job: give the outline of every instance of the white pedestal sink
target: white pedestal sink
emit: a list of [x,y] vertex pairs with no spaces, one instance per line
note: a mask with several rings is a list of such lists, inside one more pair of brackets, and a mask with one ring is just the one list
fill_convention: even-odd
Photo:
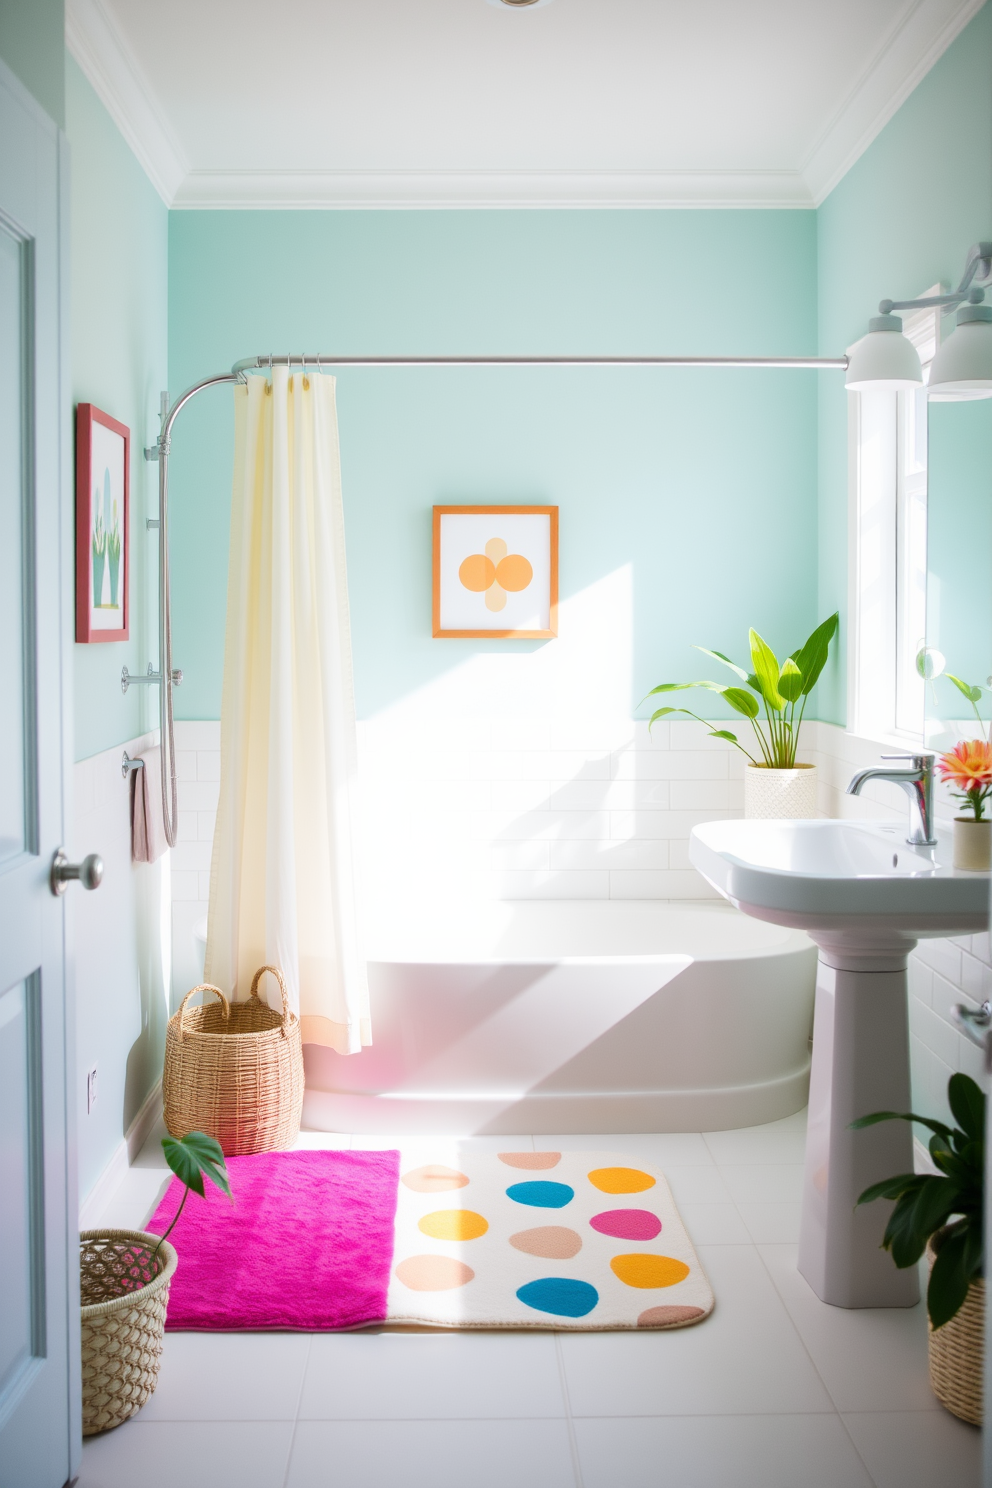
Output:
[[912,1306],[920,1297],[916,1269],[898,1270],[880,1244],[891,1206],[883,1201],[856,1209],[857,1196],[873,1182],[913,1168],[912,1129],[900,1121],[851,1132],[850,1122],[875,1110],[910,1110],[907,956],[920,938],[979,932],[989,925],[989,876],[952,869],[950,840],[933,847],[910,847],[900,824],[841,820],[780,821],[732,820],[694,827],[690,841],[690,861],[721,894],[749,916],[805,930],[819,947],[805,1181],[798,1268],[822,1300],[841,1307]]

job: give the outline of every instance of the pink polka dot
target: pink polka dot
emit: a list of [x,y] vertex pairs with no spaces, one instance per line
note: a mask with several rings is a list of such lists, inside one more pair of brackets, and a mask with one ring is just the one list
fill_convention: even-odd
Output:
[[660,1219],[652,1212],[640,1209],[619,1209],[599,1213],[590,1220],[591,1227],[602,1234],[625,1240],[646,1241],[653,1239],[660,1233],[662,1226]]

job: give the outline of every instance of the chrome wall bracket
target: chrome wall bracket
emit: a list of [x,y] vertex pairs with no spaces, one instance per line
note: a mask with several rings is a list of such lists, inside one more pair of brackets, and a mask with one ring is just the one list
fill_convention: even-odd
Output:
[[[153,669],[153,664],[149,662],[146,674],[130,674],[126,665],[122,668],[121,677],[121,685],[122,693],[126,694],[130,685],[143,684],[159,685],[162,681],[162,674]],[[177,686],[181,685],[183,680],[183,673],[181,669],[173,669],[171,675],[172,685]]]

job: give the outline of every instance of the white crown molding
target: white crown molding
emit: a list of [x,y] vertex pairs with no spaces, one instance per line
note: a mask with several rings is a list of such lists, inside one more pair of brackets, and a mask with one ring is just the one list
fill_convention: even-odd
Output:
[[800,167],[814,205],[819,206],[875,139],[935,63],[978,12],[985,0],[913,0]]
[[924,76],[980,9],[985,0],[911,0],[797,171],[545,171],[297,171],[191,170],[163,111],[113,18],[98,0],[66,0],[66,40],[69,48],[167,206],[188,209],[315,209],[616,208],[804,208],[818,207],[886,125]]
[[789,172],[515,171],[324,171],[296,172],[191,171],[178,191],[173,206],[188,209],[307,209],[676,208],[811,208],[814,203],[800,174]]
[[65,0],[65,43],[167,207],[172,206],[176,193],[190,169],[168,121],[138,63],[111,16],[104,9],[99,0]]

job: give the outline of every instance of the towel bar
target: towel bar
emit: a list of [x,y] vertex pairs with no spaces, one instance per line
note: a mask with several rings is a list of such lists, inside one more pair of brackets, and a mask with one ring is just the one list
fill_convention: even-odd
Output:
[[123,753],[121,769],[122,776],[125,780],[130,773],[144,768],[144,761],[140,759],[135,759],[129,758],[126,749]]

